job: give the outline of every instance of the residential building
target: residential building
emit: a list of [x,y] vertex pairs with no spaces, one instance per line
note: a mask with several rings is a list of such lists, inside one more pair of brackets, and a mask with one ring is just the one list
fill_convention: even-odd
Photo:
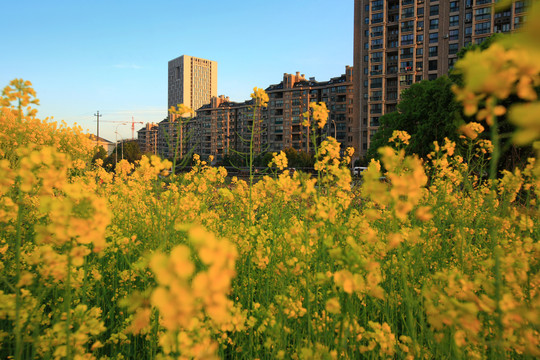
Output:
[[183,104],[195,110],[206,104],[210,103],[211,98],[217,96],[217,62],[185,55],[183,55],[168,62],[168,109],[179,104]]
[[349,146],[355,147],[354,138],[354,133],[359,130],[353,125],[352,102],[353,98],[352,77],[352,68],[347,66],[344,74],[324,82],[318,82],[314,78],[306,79],[304,75],[298,72],[294,75],[285,73],[283,77],[283,81],[278,84],[270,85],[266,90],[270,100],[266,111],[267,113],[268,145],[269,151],[277,151],[287,148],[293,148],[297,150],[310,151],[311,143],[308,136],[308,129],[302,125],[303,115],[307,110],[309,102],[324,102],[329,110],[329,117],[326,125],[322,130],[318,131],[321,139],[332,134],[342,145],[342,149]]
[[402,91],[417,82],[427,79],[431,80],[448,73],[456,61],[459,49],[471,43],[480,43],[494,33],[512,31],[520,27],[524,19],[525,1],[516,1],[508,11],[493,13],[493,0],[463,0],[457,1],[429,0],[355,0],[354,41],[354,123],[359,125],[359,140],[360,154],[365,154],[370,144],[370,140],[379,127],[380,116],[395,110]]
[[137,131],[137,139],[140,150],[143,154],[147,153],[158,154],[158,125],[154,123],[146,123],[144,127]]

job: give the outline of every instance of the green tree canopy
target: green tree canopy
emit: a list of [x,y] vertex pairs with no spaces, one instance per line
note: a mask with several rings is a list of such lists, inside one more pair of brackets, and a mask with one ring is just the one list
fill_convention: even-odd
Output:
[[431,81],[424,81],[413,84],[410,88],[403,91],[401,100],[397,107],[398,111],[383,115],[380,119],[380,126],[373,138],[367,155],[367,159],[378,158],[377,149],[386,145],[394,130],[405,131],[411,135],[410,143],[406,149],[408,154],[414,153],[424,158],[432,149],[434,141],[442,142],[446,136],[452,140],[457,140],[457,130],[461,107],[454,99],[454,95],[451,89],[453,83],[446,75]]

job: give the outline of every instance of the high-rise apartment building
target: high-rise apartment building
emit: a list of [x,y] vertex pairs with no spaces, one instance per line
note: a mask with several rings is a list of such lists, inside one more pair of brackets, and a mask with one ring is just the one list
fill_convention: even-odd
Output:
[[480,43],[495,32],[510,32],[520,27],[524,20],[525,1],[516,1],[509,10],[494,14],[492,0],[355,0],[354,41],[354,121],[360,126],[359,139],[360,154],[364,154],[369,147],[371,138],[378,128],[380,116],[395,110],[402,91],[414,83],[426,79],[431,80],[448,73],[456,61],[459,49],[471,43]]
[[217,62],[194,57],[186,55],[184,55],[168,62],[168,108],[182,104],[186,105],[195,110],[206,104],[210,103],[211,98],[217,96]]
[[158,149],[158,125],[154,123],[146,123],[144,127],[137,131],[137,139],[139,147],[142,153],[151,153],[156,154]]
[[351,67],[346,66],[345,74],[323,82],[316,81],[314,78],[306,79],[303,74],[285,74],[281,83],[269,86],[266,90],[270,100],[268,104],[266,123],[267,121],[268,136],[267,140],[269,151],[277,151],[287,148],[293,148],[298,150],[309,151],[311,145],[307,133],[308,129],[302,125],[303,115],[307,110],[310,102],[324,102],[329,110],[329,116],[326,126],[320,132],[321,137],[334,136],[342,145],[342,149],[349,146],[355,147],[354,133],[359,131],[353,124],[353,113],[352,103],[353,97],[352,76],[353,72]]

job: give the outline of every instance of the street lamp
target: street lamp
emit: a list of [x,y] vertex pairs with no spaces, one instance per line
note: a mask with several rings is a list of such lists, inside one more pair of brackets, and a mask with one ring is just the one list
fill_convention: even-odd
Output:
[[[115,162],[119,162],[117,161],[118,145],[118,139],[117,141],[118,133],[118,126],[125,125],[128,123],[121,123],[117,125],[116,128],[115,132],[116,136],[115,141],[116,139],[116,147]],[[123,138],[121,135],[122,139],[122,147],[121,154],[123,160]]]

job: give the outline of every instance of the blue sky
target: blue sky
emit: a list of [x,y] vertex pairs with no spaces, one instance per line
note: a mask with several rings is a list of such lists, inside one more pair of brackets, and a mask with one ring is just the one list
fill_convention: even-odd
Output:
[[[345,65],[353,65],[353,0],[302,0],[160,1],[87,1],[83,0],[55,1],[3,1],[2,5],[2,27],[7,33],[2,40],[2,55],[0,59],[0,89],[15,77],[32,81],[40,102],[38,117],[54,116],[57,121],[64,120],[71,125],[75,122],[95,133],[96,124],[94,115],[98,109],[106,121],[127,121],[158,122],[167,115],[167,62],[183,54],[218,61],[218,93],[229,96],[234,101],[247,100],[254,86],[263,88],[281,81],[284,73],[299,72],[322,81],[344,73]],[[131,126],[105,122],[100,125],[100,135],[114,142],[117,128],[119,138],[131,138]],[[136,130],[143,126],[136,123]]]

